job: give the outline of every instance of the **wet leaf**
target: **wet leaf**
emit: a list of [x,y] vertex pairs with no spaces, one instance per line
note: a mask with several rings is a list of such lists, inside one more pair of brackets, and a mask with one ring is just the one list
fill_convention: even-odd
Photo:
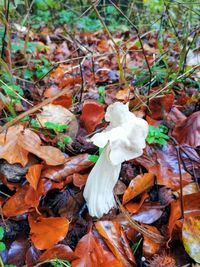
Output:
[[70,247],[62,244],[57,244],[47,250],[40,256],[38,261],[40,262],[51,259],[57,259],[55,258],[62,260],[66,260],[71,261],[77,258],[77,257]]
[[32,204],[27,204],[25,201],[25,196],[27,192],[29,185],[27,184],[20,188],[19,188],[17,192],[12,196],[8,199],[3,207],[3,212],[4,216],[8,217],[12,217],[17,215],[21,215],[28,211],[31,206],[32,208]]
[[50,146],[43,146],[41,145],[41,141],[38,135],[29,129],[25,129],[24,132],[19,134],[18,141],[19,142],[21,147],[34,154],[45,161],[48,165],[54,165],[52,166],[63,164],[65,159],[64,154],[58,149],[54,147]]
[[7,132],[8,133],[4,133],[0,134],[0,158],[2,158],[6,160],[11,164],[18,163],[22,164],[22,166],[25,166],[27,164],[28,160],[28,155],[29,153],[25,148],[21,147],[20,143],[19,142],[19,135],[24,128],[22,125],[16,125],[11,127],[10,127]]
[[150,205],[143,205],[139,211],[133,215],[131,217],[136,221],[137,221],[141,223],[150,224],[154,222],[160,218],[163,212],[163,209],[160,207],[154,207]]
[[34,189],[36,190],[37,188],[38,183],[41,175],[41,171],[43,167],[43,165],[39,164],[35,164],[37,165],[33,165],[30,167],[26,176],[26,178]]
[[82,115],[81,113],[80,119],[88,133],[92,133],[95,129],[97,125],[101,123],[103,118],[104,118],[105,113],[104,109],[104,105],[101,104],[93,100],[88,100],[84,102],[82,110]]
[[27,251],[29,247],[29,243],[28,240],[20,239],[13,241],[9,249],[8,254],[8,258],[7,263],[9,264],[13,264],[17,266],[23,266],[25,262],[25,256]]
[[[151,256],[157,253],[161,246],[162,245],[155,242],[151,240],[153,239],[151,239],[144,235],[143,246],[143,254],[146,258],[147,257]],[[156,227],[148,225],[144,226],[150,231],[156,233],[156,234],[160,234],[160,233]]]
[[177,124],[173,131],[173,135],[180,144],[186,144],[192,147],[196,147],[200,145],[200,111],[198,111],[189,116],[188,118],[181,122]]
[[69,221],[67,219],[59,217],[47,217],[49,218],[42,217],[38,217],[36,221],[30,216],[28,217],[30,228],[31,228],[30,232],[30,236],[33,243],[36,248],[40,250],[47,249],[51,248],[54,245],[65,238],[67,234],[69,225]]
[[73,85],[77,83],[79,83],[77,84],[81,83],[82,80],[80,76],[76,76],[78,77],[70,77],[62,79],[59,84],[59,88],[62,89],[65,87]]
[[117,259],[121,262],[123,266],[131,267],[135,264],[135,260],[128,242],[126,238],[125,237],[122,227],[118,222],[114,221],[98,221],[95,225],[97,230],[99,233],[104,239],[107,245],[113,253]]
[[88,174],[84,174],[74,173],[73,176],[73,183],[75,186],[80,188],[81,189],[85,184],[87,180]]
[[139,175],[132,179],[128,187],[123,196],[123,204],[125,204],[132,199],[149,188],[153,186],[155,178],[155,175],[152,173],[146,173],[143,175]]
[[140,202],[135,202],[131,201],[125,205],[126,209],[131,213],[135,213],[139,211],[142,206],[144,202],[149,196],[146,192],[144,192],[141,197]]
[[58,167],[49,167],[42,172],[42,177],[45,177],[51,179],[55,181],[62,181],[66,177],[84,170],[88,168],[94,164],[88,158],[88,154],[79,154],[79,155],[72,157],[66,159],[64,164]]
[[183,244],[187,253],[191,256],[190,257],[198,263],[200,263],[200,217],[188,217],[187,219],[186,217],[183,223],[182,234]]
[[109,250],[104,241],[97,236],[97,232],[94,236],[94,233],[90,230],[88,234],[81,238],[75,249],[75,253],[78,257],[78,259],[74,261],[72,261],[72,267],[92,266],[97,267],[105,267],[103,266],[110,267],[123,267],[122,265],[114,256]]

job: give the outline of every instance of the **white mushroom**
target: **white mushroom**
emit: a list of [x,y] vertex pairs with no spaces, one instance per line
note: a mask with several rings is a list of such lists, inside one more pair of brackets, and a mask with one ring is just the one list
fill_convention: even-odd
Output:
[[97,162],[90,173],[88,177],[84,191],[84,197],[87,203],[90,216],[95,216],[99,218],[104,214],[108,213],[110,209],[116,206],[116,204],[113,193],[113,189],[119,177],[122,162],[135,158],[143,154],[143,148],[145,148],[145,142],[148,132],[148,123],[144,120],[135,116],[134,114],[130,112],[127,105],[119,102],[116,102],[108,107],[105,116],[105,120],[111,124],[103,131],[94,135],[90,140],[97,146],[104,149]]

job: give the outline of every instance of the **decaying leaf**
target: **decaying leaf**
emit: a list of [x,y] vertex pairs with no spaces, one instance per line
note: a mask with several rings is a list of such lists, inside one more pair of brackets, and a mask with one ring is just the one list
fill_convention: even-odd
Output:
[[65,238],[67,234],[69,225],[69,221],[67,219],[60,217],[49,217],[47,218],[43,217],[39,217],[35,220],[30,216],[28,217],[30,228],[30,236],[32,241],[36,248],[40,250],[49,249],[54,245]]
[[176,126],[173,131],[173,135],[180,144],[186,144],[192,147],[196,147],[200,145],[200,111],[198,111],[189,116],[188,118],[176,125]]
[[18,141],[20,145],[23,149],[28,151],[34,154],[45,161],[48,165],[52,165],[53,166],[63,164],[65,160],[65,157],[63,153],[57,148],[50,146],[43,146],[41,145],[41,141],[38,135],[29,129],[25,129],[23,132],[19,133],[18,137]]
[[28,151],[20,145],[19,138],[18,138],[20,133],[23,131],[24,127],[21,125],[17,125],[10,127],[7,132],[8,133],[1,133],[0,136],[0,158],[2,158],[6,160],[11,164],[18,163],[22,164],[22,166],[25,166],[26,165],[28,161],[28,157],[29,151]]
[[[151,240],[149,237],[145,236],[144,235],[143,248],[143,255],[147,257],[151,256],[158,252],[159,248],[160,250],[161,245]],[[155,233],[160,234],[160,233],[156,227],[148,225],[144,226],[150,231]]]
[[190,257],[198,263],[200,263],[200,217],[190,217],[185,219],[183,223],[182,234],[183,244],[187,253],[191,256]]
[[123,204],[125,204],[132,199],[152,186],[153,186],[155,178],[155,175],[152,173],[146,173],[143,175],[139,175],[132,179],[128,187],[123,196]]

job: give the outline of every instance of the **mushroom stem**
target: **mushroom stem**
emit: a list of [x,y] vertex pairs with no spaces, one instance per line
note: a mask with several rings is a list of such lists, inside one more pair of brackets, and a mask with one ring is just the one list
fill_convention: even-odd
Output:
[[121,168],[121,164],[113,165],[109,158],[110,149],[109,144],[107,144],[89,175],[87,181],[84,191],[84,197],[87,203],[88,208],[90,216],[95,216],[99,218],[105,214],[109,212],[109,210],[116,206],[115,197],[114,199],[113,190],[115,185],[118,179]]

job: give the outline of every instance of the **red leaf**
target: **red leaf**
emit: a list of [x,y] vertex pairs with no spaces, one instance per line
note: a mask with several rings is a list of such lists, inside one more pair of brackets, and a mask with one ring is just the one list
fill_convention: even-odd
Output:
[[62,79],[59,84],[59,88],[62,89],[65,87],[73,85],[79,83],[81,83],[82,80],[80,76],[76,76],[78,77],[70,77]]
[[105,113],[104,109],[104,105],[101,104],[93,100],[88,100],[84,102],[82,110],[82,114],[80,117],[80,119],[88,133],[89,133],[93,132],[98,124],[101,123],[101,122],[104,117]]
[[[148,237],[144,235],[143,248],[143,255],[147,257],[151,256],[157,253],[161,246],[161,244],[159,244],[153,241]],[[157,229],[156,227],[148,225],[144,226],[150,231],[156,233],[156,234],[160,234],[160,233]]]
[[67,219],[59,217],[47,217],[49,218],[42,217],[38,217],[36,221],[30,216],[28,217],[30,228],[31,228],[30,232],[30,236],[33,243],[36,248],[40,250],[47,249],[51,248],[54,245],[65,238],[67,234],[69,225],[69,221]]

